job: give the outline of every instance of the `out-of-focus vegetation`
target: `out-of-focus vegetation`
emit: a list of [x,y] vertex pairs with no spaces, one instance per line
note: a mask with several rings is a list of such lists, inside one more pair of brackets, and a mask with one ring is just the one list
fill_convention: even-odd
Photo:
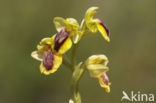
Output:
[[[102,18],[105,24],[109,27],[111,34],[111,42],[107,43],[99,33],[90,37],[82,39],[78,50],[77,61],[80,61],[95,53],[101,53],[106,54],[109,58],[110,63],[109,64],[110,70],[108,73],[111,83],[112,81],[111,91],[108,95],[104,89],[100,87],[97,80],[90,77],[88,72],[86,72],[81,81],[80,89],[83,103],[120,103],[122,95],[122,90],[126,90],[127,92],[134,91],[139,91],[145,93],[155,93],[156,89],[156,63],[156,12],[155,14],[156,7],[156,0],[82,0],[0,0],[0,103],[67,103],[71,96],[70,89],[70,82],[71,74],[69,70],[62,65],[60,69],[55,73],[49,76],[41,75],[39,69],[39,62],[32,59],[30,55],[32,51],[36,49],[35,47],[42,38],[47,36],[51,36],[56,33],[56,29],[55,29],[52,21],[54,17],[59,16],[66,18],[67,17],[73,17],[79,20],[79,23],[83,17],[86,10],[92,6],[97,6],[100,8],[96,16]],[[69,54],[66,55],[70,58]]]

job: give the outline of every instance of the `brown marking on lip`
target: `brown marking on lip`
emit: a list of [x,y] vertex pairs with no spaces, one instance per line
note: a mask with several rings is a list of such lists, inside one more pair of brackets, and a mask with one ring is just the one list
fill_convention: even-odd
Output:
[[57,33],[54,41],[55,45],[54,48],[57,52],[59,50],[62,45],[66,40],[69,36],[69,32],[67,31],[66,30],[65,28],[63,29],[59,32]]
[[101,75],[101,78],[105,85],[109,85],[109,79],[107,75],[105,74],[107,73],[105,73]]
[[47,71],[48,69],[48,71],[51,70],[53,67],[54,55],[51,50],[49,50],[45,52],[44,55],[43,60],[43,64]]
[[106,31],[108,37],[110,37],[110,33],[108,28],[101,19],[95,19],[98,20],[100,25],[103,26],[103,27]]

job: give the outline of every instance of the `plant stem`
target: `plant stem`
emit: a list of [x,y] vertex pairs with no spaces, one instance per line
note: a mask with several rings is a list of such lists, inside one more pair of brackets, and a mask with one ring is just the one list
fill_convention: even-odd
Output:
[[81,103],[81,97],[79,91],[79,82],[81,78],[84,73],[85,69],[85,64],[84,64],[81,66],[82,63],[80,63],[77,67],[76,66],[72,76],[72,96],[74,103]]
[[80,43],[76,44],[73,46],[71,59],[71,64],[73,69],[74,69],[75,63],[76,51],[78,47],[78,44]]
[[[72,81],[72,88],[71,86],[72,90],[72,98],[74,102],[75,103],[81,103],[81,96],[79,92],[79,83],[80,79],[84,73],[85,71],[85,62],[83,65],[81,61],[75,68],[75,63],[76,51],[78,47],[79,42],[78,44],[77,42],[77,44],[75,44],[72,50],[71,65],[73,70]],[[84,31],[86,30],[86,26],[84,22],[84,21],[83,19],[80,26],[80,29],[84,35],[85,32]]]

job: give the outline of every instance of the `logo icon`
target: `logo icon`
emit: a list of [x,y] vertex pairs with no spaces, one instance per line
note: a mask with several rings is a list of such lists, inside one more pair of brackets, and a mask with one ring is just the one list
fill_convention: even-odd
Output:
[[154,94],[148,94],[142,93],[139,91],[136,93],[133,92],[135,91],[131,91],[130,95],[129,95],[124,91],[122,91],[123,97],[122,95],[121,101],[126,100],[134,102],[137,101],[151,102],[155,101],[154,100]]
[[123,93],[123,97],[122,97],[121,101],[124,99],[131,101],[129,97],[125,91],[121,92]]

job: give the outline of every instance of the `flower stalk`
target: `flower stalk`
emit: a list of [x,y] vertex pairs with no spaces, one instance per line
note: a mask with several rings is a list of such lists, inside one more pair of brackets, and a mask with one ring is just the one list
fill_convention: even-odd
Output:
[[79,84],[80,80],[83,75],[85,71],[85,63],[84,65],[81,61],[76,68],[75,66],[75,69],[72,76],[72,98],[74,102],[75,103],[81,103],[81,96],[79,90]]
[[71,59],[71,64],[73,69],[74,69],[75,63],[75,59],[76,55],[75,57],[78,46],[79,42],[78,44],[76,44],[73,46]]

